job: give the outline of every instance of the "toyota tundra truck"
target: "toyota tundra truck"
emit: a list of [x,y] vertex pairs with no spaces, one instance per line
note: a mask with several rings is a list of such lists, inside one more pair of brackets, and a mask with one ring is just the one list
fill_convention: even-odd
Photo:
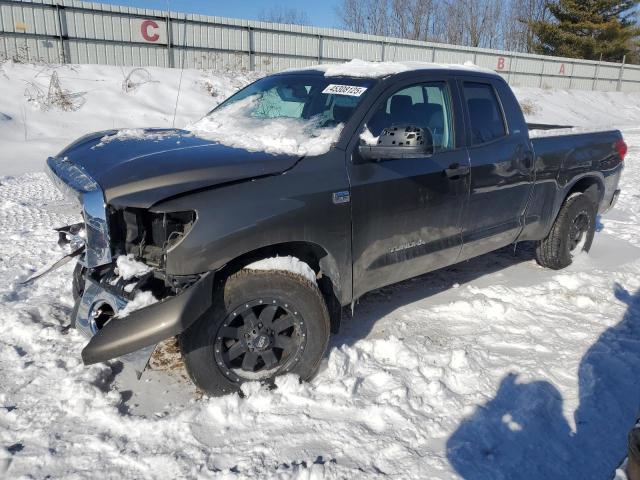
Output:
[[74,310],[70,322],[89,339],[81,354],[86,365],[121,357],[142,371],[157,343],[176,336],[189,374],[197,386],[212,396],[234,392],[246,381],[272,382],[276,376],[291,372],[306,381],[317,371],[331,335],[339,330],[343,309],[368,292],[523,241],[535,242],[537,263],[552,269],[564,269],[578,252],[590,250],[598,215],[614,206],[627,147],[618,130],[536,136],[531,133],[514,94],[499,74],[471,67],[384,63],[351,69],[346,65],[324,65],[267,76],[237,92],[196,123],[184,129],[113,130],[84,136],[47,161],[49,177],[77,204],[83,221],[58,228],[61,242],[77,262],[73,276]]

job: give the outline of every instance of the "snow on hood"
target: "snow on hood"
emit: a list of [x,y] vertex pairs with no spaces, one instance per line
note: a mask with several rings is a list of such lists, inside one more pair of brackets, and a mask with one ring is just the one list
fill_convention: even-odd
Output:
[[117,141],[138,140],[159,141],[171,137],[179,136],[179,133],[175,130],[171,129],[161,130],[154,130],[138,128],[139,129],[122,129],[115,131],[117,132],[105,135],[101,138],[99,143],[92,147],[92,149],[101,147],[112,141],[119,140]]
[[348,62],[337,64],[326,64],[316,65],[302,69],[296,68],[287,71],[311,70],[324,72],[324,77],[345,76],[363,78],[378,78],[413,70],[436,69],[446,69],[470,71],[481,71],[487,73],[495,73],[493,70],[481,68],[469,61],[462,65],[452,64],[439,64],[424,62],[413,61],[393,62],[376,62],[354,59]]
[[[76,141],[58,154],[60,158],[66,157],[69,161],[80,167],[102,187],[107,203],[117,207],[146,208],[167,198],[201,188],[209,188],[226,183],[282,173],[292,167],[299,160],[298,156],[273,155],[260,151],[251,152],[203,139],[183,130],[172,130],[164,129],[165,135],[158,128],[139,132],[135,136],[119,135],[115,130],[88,135]],[[139,140],[141,135],[143,139],[154,138],[148,141]],[[100,148],[94,148],[99,142],[103,144]],[[106,136],[113,140],[101,141]]]
[[296,118],[258,118],[251,115],[255,110],[258,100],[258,96],[251,96],[214,111],[194,124],[188,125],[185,129],[202,139],[213,141],[232,147],[239,148],[250,151],[260,151],[272,154],[279,154],[295,156],[316,156],[327,152],[338,139],[343,127],[343,123],[332,127],[320,127],[321,118],[302,119]]

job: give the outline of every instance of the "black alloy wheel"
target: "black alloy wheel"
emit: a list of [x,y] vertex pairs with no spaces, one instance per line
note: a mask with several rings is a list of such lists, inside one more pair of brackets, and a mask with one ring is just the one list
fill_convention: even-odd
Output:
[[587,237],[591,224],[589,214],[584,210],[578,213],[574,219],[570,228],[569,235],[569,247],[570,251],[574,251]]
[[572,263],[574,255],[578,253],[578,249],[584,252],[589,252],[594,238],[596,222],[597,206],[592,197],[582,193],[571,195],[563,204],[555,220],[547,237],[537,242],[536,247],[536,259],[541,266],[557,270],[567,267]]
[[243,383],[254,381],[273,386],[278,375],[291,374],[308,381],[317,371],[328,344],[330,329],[330,318],[325,301],[316,283],[298,274],[282,270],[257,270],[243,269],[220,282],[214,287],[212,308],[206,312],[178,338],[187,371],[196,385],[205,392],[212,395],[222,395],[240,390]]
[[306,326],[299,312],[277,299],[264,298],[251,301],[237,308],[226,317],[217,333],[214,345],[216,362],[221,370],[233,381],[248,380],[257,380],[280,373],[286,373],[292,365],[296,364],[303,352],[306,342]]

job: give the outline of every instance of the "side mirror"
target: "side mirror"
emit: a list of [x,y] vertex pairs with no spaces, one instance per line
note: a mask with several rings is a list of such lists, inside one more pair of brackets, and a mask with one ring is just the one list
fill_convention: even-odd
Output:
[[378,160],[412,158],[423,158],[434,154],[434,147],[433,134],[429,128],[424,128],[413,125],[393,125],[384,129],[377,140],[377,144],[373,145],[359,145],[359,153],[362,158],[366,160]]

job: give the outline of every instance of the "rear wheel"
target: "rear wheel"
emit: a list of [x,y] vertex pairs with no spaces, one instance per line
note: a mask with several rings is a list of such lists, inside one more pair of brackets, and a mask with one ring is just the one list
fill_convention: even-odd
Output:
[[228,278],[214,293],[214,306],[211,312],[201,318],[180,337],[181,348],[187,369],[195,384],[209,394],[220,395],[237,390],[242,383],[250,381],[272,382],[276,376],[287,373],[294,373],[304,380],[311,378],[316,371],[327,346],[330,326],[328,310],[316,285],[303,277],[286,271],[269,271],[243,270]]
[[539,264],[545,267],[553,269],[561,269],[570,265],[574,256],[582,251],[589,252],[595,234],[596,214],[596,209],[592,200],[586,194],[578,194],[569,198],[562,207],[548,236],[536,245],[536,258]]

